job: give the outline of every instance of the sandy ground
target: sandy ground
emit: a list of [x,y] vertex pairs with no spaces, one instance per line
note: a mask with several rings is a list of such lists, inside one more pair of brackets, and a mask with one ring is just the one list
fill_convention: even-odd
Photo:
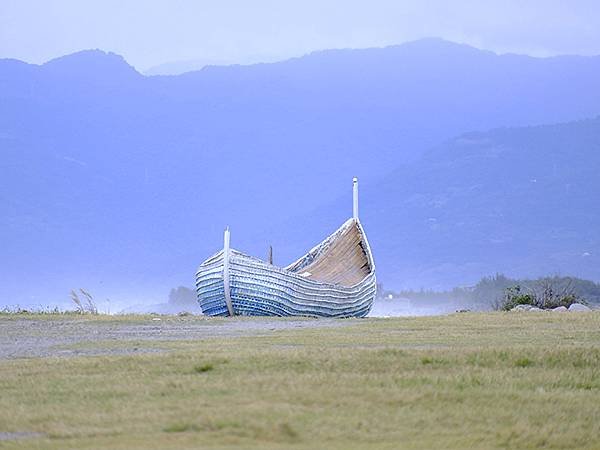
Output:
[[[267,334],[278,330],[337,327],[356,323],[357,319],[294,319],[260,318],[212,319],[194,316],[182,317],[153,317],[143,316],[139,318],[109,320],[96,320],[85,318],[53,316],[41,318],[0,317],[0,360],[7,359],[56,356],[68,356],[141,353],[146,352],[159,352],[165,350],[144,343],[155,341],[192,340],[220,337],[236,337],[250,335]],[[126,341],[136,345],[119,347],[110,345]],[[87,344],[106,343],[105,347],[96,345],[85,347]]]

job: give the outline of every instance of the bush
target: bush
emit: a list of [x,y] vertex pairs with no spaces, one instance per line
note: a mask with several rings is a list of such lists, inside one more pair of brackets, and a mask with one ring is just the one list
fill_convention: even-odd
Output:
[[199,373],[203,373],[211,371],[215,368],[214,367],[212,364],[205,364],[201,365],[198,365],[194,367],[194,372]]
[[515,366],[517,367],[524,368],[533,365],[533,361],[528,358],[520,358],[515,362]]
[[543,309],[551,309],[562,306],[568,308],[571,304],[576,303],[587,304],[576,292],[571,282],[557,284],[557,278],[545,278],[539,280],[533,288],[529,288],[527,293],[523,292],[521,287],[517,285],[506,288],[504,292],[504,298],[495,308],[507,311],[519,305],[529,305]]
[[585,301],[576,294],[570,282],[563,286],[560,286],[553,282],[552,279],[543,279],[538,284],[537,296],[538,300],[538,307],[545,309],[550,309],[562,306],[567,307],[574,303],[585,303]]
[[506,311],[510,310],[519,305],[526,305],[537,306],[536,301],[535,295],[532,293],[523,293],[520,286],[516,285],[505,289],[504,297],[498,309],[501,309]]

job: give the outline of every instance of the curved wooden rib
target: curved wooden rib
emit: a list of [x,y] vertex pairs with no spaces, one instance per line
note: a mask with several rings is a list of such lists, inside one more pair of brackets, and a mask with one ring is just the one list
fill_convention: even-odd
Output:
[[295,272],[301,271],[300,275],[319,281],[349,286],[358,283],[371,272],[371,263],[368,250],[365,244],[365,240],[359,223],[354,220],[349,220],[333,235],[333,239],[326,240],[298,261],[286,269]]

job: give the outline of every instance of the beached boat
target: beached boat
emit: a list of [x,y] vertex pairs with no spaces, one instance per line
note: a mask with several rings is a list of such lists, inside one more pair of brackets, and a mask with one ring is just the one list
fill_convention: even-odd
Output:
[[355,177],[353,181],[353,217],[348,220],[336,231],[298,260],[286,267],[280,267],[230,248],[230,236],[228,228],[224,236],[224,248],[201,264],[196,274],[196,287],[199,303],[205,315],[216,316],[253,315],[332,317],[364,317],[369,313],[376,293],[375,268],[370,248],[362,226],[358,218],[358,185]]

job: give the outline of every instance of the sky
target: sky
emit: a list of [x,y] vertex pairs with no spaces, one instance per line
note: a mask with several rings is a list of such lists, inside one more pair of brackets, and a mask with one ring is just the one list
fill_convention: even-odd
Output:
[[439,37],[499,52],[511,52],[542,56],[561,54],[600,54],[600,2],[596,0],[374,0],[366,1],[344,0],[312,0],[290,1],[252,0],[0,0],[0,57],[15,58],[38,64],[59,56],[85,49],[96,48],[117,53],[141,71],[163,63],[196,60],[227,63],[243,63],[284,59],[321,49],[378,47],[396,44],[425,37]]

